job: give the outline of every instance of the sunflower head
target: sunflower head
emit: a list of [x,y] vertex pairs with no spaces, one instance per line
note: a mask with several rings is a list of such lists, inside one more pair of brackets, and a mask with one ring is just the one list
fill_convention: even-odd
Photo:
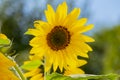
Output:
[[[55,72],[58,68],[59,66],[60,71],[63,71],[63,68],[68,71],[69,67],[69,66],[74,69],[79,69],[77,68],[83,65],[87,63],[86,62],[85,60],[78,59],[78,56],[88,58],[87,52],[90,51],[92,51],[92,48],[85,42],[92,42],[95,40],[90,37],[83,34],[85,32],[93,28],[94,25],[93,24],[85,25],[86,21],[87,23],[87,18],[83,18],[79,19],[78,18],[80,14],[80,10],[79,8],[75,8],[69,13],[67,12],[68,8],[66,2],[61,3],[63,4],[59,4],[55,12],[51,5],[47,5],[47,10],[45,10],[46,21],[39,20],[34,22],[35,29],[30,29],[25,33],[27,34],[34,35],[34,38],[30,41],[30,45],[32,46],[30,53],[44,58],[38,58],[40,59],[44,59],[45,65],[45,72],[49,71],[52,67]],[[82,72],[84,71],[80,71],[78,72]],[[75,73],[74,70],[73,72]]]
[[56,26],[50,31],[52,32],[48,33],[47,38],[47,43],[49,47],[53,50],[57,51],[60,50],[65,49],[65,47],[67,47],[69,45],[70,41],[70,34],[68,30],[67,29],[67,28],[60,26]]

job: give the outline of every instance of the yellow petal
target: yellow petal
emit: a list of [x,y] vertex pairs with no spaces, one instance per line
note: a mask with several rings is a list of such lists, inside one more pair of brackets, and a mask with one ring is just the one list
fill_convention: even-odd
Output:
[[87,53],[83,53],[79,51],[77,52],[79,53],[75,53],[78,55],[82,57],[89,58],[88,54]]
[[58,57],[58,59],[59,67],[62,73],[63,69],[64,63],[63,65],[64,61],[63,55],[65,54],[60,53]]
[[39,31],[40,29],[41,34],[42,32],[45,33],[43,34],[48,33],[48,30],[49,32],[52,27],[46,22],[39,20],[35,21],[34,20],[34,25]]
[[76,20],[78,17],[80,13],[80,9],[78,8],[74,8],[67,16],[63,24],[63,26],[70,28],[70,26],[75,20],[76,22]]
[[45,64],[45,72],[48,72],[50,69],[52,65],[52,64],[48,62],[50,61],[45,60],[46,61]]
[[43,31],[42,27],[44,24],[48,24],[45,22],[40,20],[36,20],[35,22],[34,20],[34,27],[38,29],[38,30],[42,30]]
[[9,39],[6,37],[7,36],[1,33],[0,34],[0,38],[3,39]]
[[42,46],[42,48],[45,44],[45,37],[43,36],[37,36],[39,37],[35,37],[30,41],[30,45],[35,47],[39,47]]
[[0,64],[4,66],[3,67],[9,68],[10,67],[14,66],[16,64],[10,60],[1,53],[0,54]]
[[88,26],[83,27],[80,29],[80,33],[82,33],[92,29],[94,26],[93,24],[89,24]]
[[[50,51],[47,53],[47,55],[45,55],[45,72],[49,71],[52,66],[53,60],[53,56],[54,55],[53,53],[52,56],[46,56],[49,55],[51,55],[51,54]],[[50,54],[49,54],[49,53],[50,53]]]
[[45,11],[46,18],[49,24],[54,24],[55,20],[55,13],[52,7],[50,6],[52,5],[47,5],[48,10]]
[[82,37],[85,41],[86,42],[94,42],[95,40],[94,39],[90,37],[85,35],[81,35]]
[[67,6],[66,2],[64,2],[58,6],[56,12],[56,25],[60,25],[64,23],[63,22],[67,15]]
[[78,26],[70,28],[69,31],[74,34],[78,34],[86,32],[92,29],[94,25],[92,24],[85,26]]
[[39,73],[40,73],[40,69],[33,69],[35,70],[31,70],[30,72],[25,73],[26,78],[27,77],[30,77],[35,75]]
[[77,74],[84,74],[84,71],[79,68],[73,68],[69,67],[69,69],[65,71],[64,75],[68,75]]
[[66,58],[65,57],[67,65],[70,65],[76,67],[76,62],[73,58],[69,53],[67,53],[64,55]]
[[89,50],[84,50],[79,47],[81,46],[72,45],[72,49],[73,49],[75,54],[82,57],[88,58],[89,57],[87,53],[88,51]]
[[80,19],[75,21],[71,26],[72,28],[70,29],[77,29],[77,27],[81,27],[84,26],[87,21],[87,18],[82,18]]
[[32,80],[44,80],[44,79],[42,75],[43,74],[38,74],[29,79]]
[[6,69],[0,69],[0,80],[19,80],[21,79],[17,79],[19,78],[13,74],[10,70]]
[[[84,43],[80,43],[80,45],[79,45],[81,49],[88,51],[92,51],[92,49],[88,44]],[[81,45],[82,45],[82,46],[81,47]]]
[[86,62],[88,61],[82,60],[78,60],[77,63],[78,61],[77,66],[78,67],[80,67],[88,63]]
[[28,31],[24,33],[27,34],[37,36],[45,35],[44,34],[44,32],[36,29],[28,29]]
[[58,57],[57,59],[58,55],[56,54],[53,55],[54,60],[53,67],[54,72],[57,70],[58,66],[59,62],[58,64]]
[[45,52],[44,48],[37,47],[33,47],[30,51],[30,54],[34,54],[39,53],[38,55],[40,55],[41,53],[41,55],[45,54]]
[[73,42],[71,43],[72,49],[70,50],[74,50],[74,54],[76,54],[80,56],[88,58],[87,52],[90,51],[92,51],[92,48],[88,45],[87,44],[82,42],[76,41],[77,42]]

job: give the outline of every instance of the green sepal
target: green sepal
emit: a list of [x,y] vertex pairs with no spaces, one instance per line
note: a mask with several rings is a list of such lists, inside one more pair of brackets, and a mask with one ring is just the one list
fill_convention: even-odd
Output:
[[21,66],[21,68],[26,70],[30,70],[34,69],[39,68],[40,65],[42,65],[42,61],[38,60],[35,60],[31,61]]
[[29,29],[23,34],[28,35],[32,35],[31,30]]
[[31,34],[30,31],[26,31],[24,34],[30,35]]
[[0,52],[5,53],[6,53],[10,50],[12,42],[8,39],[4,39],[0,38]]
[[0,38],[0,47],[4,47],[5,46],[10,45],[10,40],[8,39],[4,39]]

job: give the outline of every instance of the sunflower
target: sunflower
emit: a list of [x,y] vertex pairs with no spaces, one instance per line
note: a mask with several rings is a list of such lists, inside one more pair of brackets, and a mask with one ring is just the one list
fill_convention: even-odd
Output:
[[8,39],[7,36],[1,33],[0,34],[0,39]]
[[[44,59],[45,65],[45,72],[49,71],[52,67],[54,72],[59,68],[61,72],[65,69],[68,70],[69,66],[71,68],[76,68],[81,66],[87,63],[85,60],[78,59],[78,56],[88,58],[87,51],[92,51],[91,47],[85,42],[92,42],[95,40],[90,37],[83,34],[85,32],[93,28],[94,25],[93,24],[85,25],[86,21],[87,23],[87,18],[83,18],[79,19],[78,18],[80,14],[80,10],[79,8],[75,8],[69,13],[67,13],[68,6],[67,6],[66,2],[61,3],[63,4],[59,4],[55,12],[51,5],[48,4],[47,6],[47,10],[45,10],[46,21],[38,20],[34,22],[35,29],[27,29],[29,30],[25,33],[28,34],[33,35],[34,37],[30,42],[30,44],[32,47],[30,54],[34,55],[38,55],[40,60]],[[83,73],[83,71],[80,71],[80,73]]]
[[39,68],[35,68],[37,69],[33,69],[26,73],[25,74],[26,77],[30,77],[30,80],[44,80],[44,77],[42,72],[41,74],[41,69]]
[[42,64],[41,66],[41,61],[39,59],[38,60],[36,56],[32,56],[32,59],[31,57],[29,61],[25,61],[24,64],[23,66],[22,64],[22,68],[27,71],[24,75],[29,78],[31,79],[29,80],[44,80],[44,68]]
[[[5,56],[2,54],[3,48],[6,46],[10,45],[10,41],[7,37],[7,36],[1,33],[0,34],[0,79],[3,80],[19,80],[14,74],[11,70],[13,66],[17,65],[16,64],[10,60]],[[4,50],[5,50],[5,49],[4,48]]]
[[12,66],[15,66],[15,63],[14,63],[7,58],[1,53],[0,54],[0,66],[1,64],[0,69],[0,79],[3,80],[19,80],[10,69]]
[[0,46],[2,47],[10,44],[10,41],[5,34],[0,33]]

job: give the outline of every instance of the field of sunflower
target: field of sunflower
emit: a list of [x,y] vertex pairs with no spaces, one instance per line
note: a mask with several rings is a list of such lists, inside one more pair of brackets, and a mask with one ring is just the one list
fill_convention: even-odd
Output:
[[[0,37],[0,63],[1,65],[0,80],[119,80],[120,66],[119,62],[120,60],[120,53],[119,55],[120,48],[119,43],[120,45],[120,26],[115,26],[112,28],[105,28],[91,34],[86,33],[91,30],[95,27],[94,24],[89,22],[89,18],[88,13],[84,12],[84,8],[74,7],[72,5],[74,1],[63,1],[59,2],[56,6],[53,6],[52,3],[57,3],[53,1],[49,2],[50,1],[41,1],[46,5],[40,5],[40,10],[37,8],[31,9],[30,7],[35,5],[26,4],[24,1],[17,1],[13,0],[9,1],[1,1],[0,4],[2,4],[0,12],[0,26],[1,30]],[[34,11],[32,13],[28,13],[30,9]],[[26,5],[30,6],[27,8],[24,7]],[[13,9],[14,6],[17,9]],[[46,8],[41,7],[45,6]]]

